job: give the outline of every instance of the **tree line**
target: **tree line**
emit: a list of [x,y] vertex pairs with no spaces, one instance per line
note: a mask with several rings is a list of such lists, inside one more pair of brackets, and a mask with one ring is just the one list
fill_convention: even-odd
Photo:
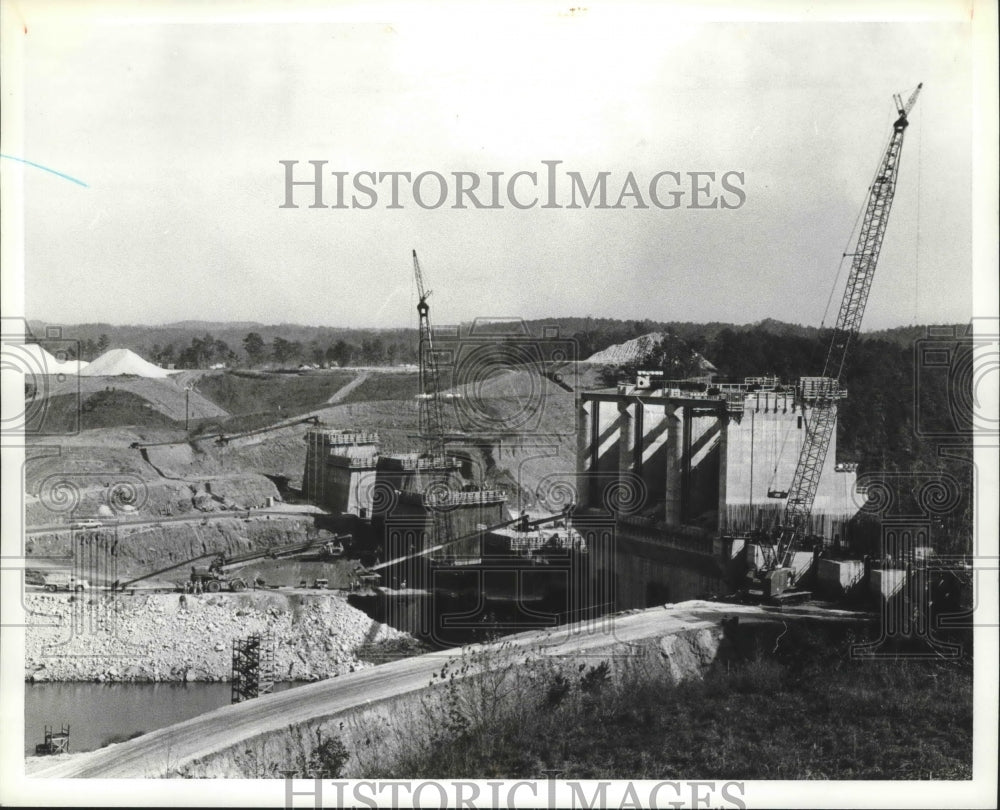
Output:
[[405,341],[386,339],[378,335],[363,338],[359,343],[341,339],[327,343],[314,339],[308,342],[276,336],[269,342],[256,330],[246,334],[237,348],[209,333],[192,339],[190,344],[178,350],[173,342],[165,345],[153,344],[151,351],[151,360],[160,365],[182,368],[207,368],[216,365],[258,367],[286,367],[307,364],[322,367],[339,367],[365,365],[393,365],[416,362],[416,349]]

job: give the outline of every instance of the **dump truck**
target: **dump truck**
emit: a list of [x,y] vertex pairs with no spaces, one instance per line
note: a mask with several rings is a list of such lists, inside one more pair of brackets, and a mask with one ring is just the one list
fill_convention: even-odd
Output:
[[63,591],[77,592],[87,590],[90,586],[88,581],[63,572],[47,572],[42,575],[45,590],[52,592]]
[[238,574],[231,576],[227,575],[225,569],[233,563],[226,563],[224,556],[220,555],[207,567],[191,566],[190,582],[196,589],[211,593],[227,590],[234,592],[240,592],[247,589],[248,583],[246,579]]

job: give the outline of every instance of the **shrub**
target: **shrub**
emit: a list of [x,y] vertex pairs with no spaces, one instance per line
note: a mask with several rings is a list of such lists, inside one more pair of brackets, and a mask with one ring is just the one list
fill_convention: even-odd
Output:
[[340,776],[344,766],[350,758],[350,754],[341,740],[336,736],[323,739],[321,732],[317,731],[317,743],[309,755],[304,776],[315,778],[336,778]]

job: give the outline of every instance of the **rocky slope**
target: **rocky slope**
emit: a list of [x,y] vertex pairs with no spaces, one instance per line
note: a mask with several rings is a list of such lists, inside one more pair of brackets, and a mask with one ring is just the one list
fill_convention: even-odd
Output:
[[131,597],[106,595],[75,598],[68,595],[25,594],[28,617],[26,632],[25,679],[31,681],[229,681],[233,640],[255,633],[270,633],[274,636],[276,673],[279,680],[316,680],[348,672],[390,658],[413,654],[424,649],[411,636],[374,621],[336,596],[291,594],[255,591],[241,594],[190,595],[164,594]]

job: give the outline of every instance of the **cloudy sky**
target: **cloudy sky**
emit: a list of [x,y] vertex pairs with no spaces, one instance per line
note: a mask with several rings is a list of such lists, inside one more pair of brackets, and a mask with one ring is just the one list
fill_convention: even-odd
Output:
[[[895,115],[892,96],[925,85],[907,131],[899,186],[865,321],[866,328],[968,320],[972,311],[973,68],[971,26],[942,2],[935,22],[699,22],[662,3],[623,10],[599,4],[575,13],[557,4],[524,5],[476,17],[446,5],[414,8],[335,6],[332,14],[281,19],[276,12],[238,20],[219,11],[209,20],[177,2],[142,16],[102,13],[95,3],[69,14],[28,17],[24,38],[24,158],[76,179],[26,166],[25,289],[27,315],[57,322],[164,323],[184,319],[243,320],[353,326],[413,326],[416,319],[411,249],[419,252],[438,324],[496,315],[578,315],[745,323],[768,317],[818,326]],[[390,208],[388,180],[378,185],[376,206],[351,209],[353,176],[365,172],[438,172],[449,184],[449,198],[440,208],[421,208],[405,183],[399,208]],[[508,204],[506,182],[519,170],[545,176],[545,162],[558,160],[560,207],[524,209]],[[309,161],[325,161],[324,203],[337,202],[333,172],[347,172],[346,208],[310,208],[311,190],[295,188],[296,209],[285,208],[284,160],[298,160],[296,179],[312,177]],[[569,208],[569,171],[589,183],[606,171],[611,206],[631,171],[648,209],[626,196],[622,208]],[[453,172],[473,172],[488,189],[489,172],[502,172],[500,209],[456,208]],[[723,192],[717,181],[728,172],[744,196],[721,195],[734,208],[691,209],[690,172],[715,172],[708,199]],[[676,209],[657,209],[647,194],[651,177],[666,171],[679,173],[685,195]],[[516,194],[529,202],[535,194],[523,175]],[[429,181],[423,196],[434,203],[438,184]]]

